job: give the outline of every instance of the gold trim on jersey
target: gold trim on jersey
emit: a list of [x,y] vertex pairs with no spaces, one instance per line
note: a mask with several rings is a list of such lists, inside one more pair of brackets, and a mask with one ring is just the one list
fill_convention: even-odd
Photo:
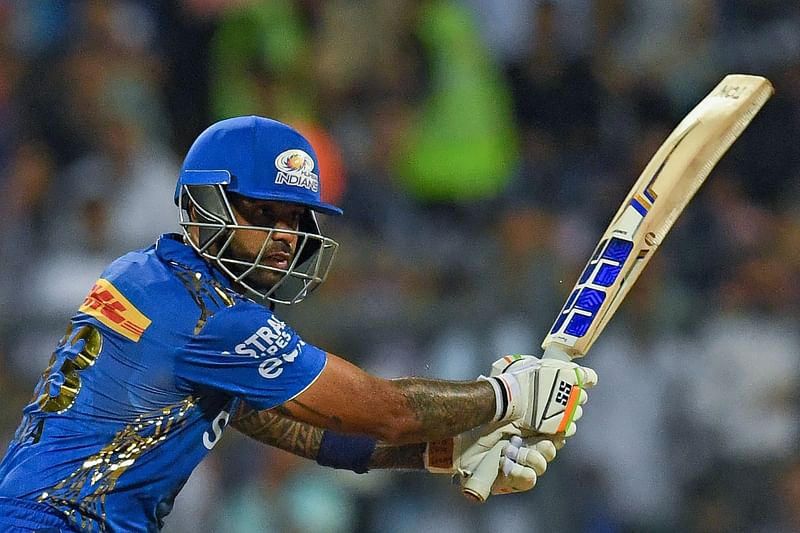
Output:
[[[36,501],[50,503],[66,514],[73,525],[83,532],[107,532],[105,502],[107,494],[114,491],[118,480],[141,456],[165,440],[169,434],[197,404],[194,398],[190,396],[181,402],[152,413],[142,414],[115,435],[111,442],[95,454],[85,459],[79,468],[52,488],[40,494]],[[87,487],[92,488],[88,494],[83,493]]]

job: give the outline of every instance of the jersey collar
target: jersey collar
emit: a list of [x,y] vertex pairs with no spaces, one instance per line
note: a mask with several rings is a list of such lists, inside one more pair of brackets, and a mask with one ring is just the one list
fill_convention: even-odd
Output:
[[229,290],[235,290],[232,285],[231,281],[223,274],[213,267],[200,256],[196,252],[191,246],[185,243],[181,234],[175,233],[165,233],[160,236],[155,245],[155,252],[158,257],[166,262],[174,263],[184,268],[203,275],[209,276]]

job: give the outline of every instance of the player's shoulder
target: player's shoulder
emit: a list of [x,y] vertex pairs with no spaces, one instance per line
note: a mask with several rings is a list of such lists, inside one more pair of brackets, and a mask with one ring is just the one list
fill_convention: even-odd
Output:
[[150,246],[126,253],[109,264],[101,274],[101,278],[108,280],[120,289],[135,290],[157,283],[166,281],[170,278],[168,269],[157,253],[158,242]]
[[209,318],[203,330],[205,334],[218,334],[223,332],[229,337],[235,337],[254,333],[258,329],[269,324],[282,329],[288,327],[284,321],[280,320],[270,308],[247,298],[242,298],[232,305],[218,311]]
[[169,329],[199,329],[207,319],[218,311],[235,305],[243,300],[220,275],[215,275],[210,266],[175,234],[165,234],[154,245],[127,253],[110,264],[95,283],[80,310],[91,315],[107,315],[113,311],[118,315],[128,312],[143,324],[157,323]]
[[101,274],[94,288],[109,288],[113,293],[118,293],[138,306],[152,307],[154,312],[166,302],[174,299],[178,294],[179,285],[169,267],[159,256],[157,252],[157,243],[149,247],[129,252],[110,263]]
[[240,349],[250,354],[250,350],[244,348],[255,348],[257,352],[270,353],[300,339],[296,331],[269,308],[251,300],[245,300],[233,306],[221,310],[208,318],[207,322],[194,339],[194,343],[208,347],[215,346],[222,352],[229,352],[235,347],[238,354]]

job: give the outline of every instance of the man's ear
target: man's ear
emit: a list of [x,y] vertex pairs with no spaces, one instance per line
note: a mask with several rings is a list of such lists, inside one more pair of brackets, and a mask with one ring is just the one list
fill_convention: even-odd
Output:
[[190,220],[194,222],[200,222],[202,216],[197,207],[191,199],[187,199],[186,211]]
[[[186,201],[186,205],[184,208],[187,214],[189,221],[193,222],[197,222],[197,210],[195,204],[191,200],[187,198]],[[189,235],[187,237],[191,238],[195,242],[199,242],[199,227],[192,225],[186,229]]]

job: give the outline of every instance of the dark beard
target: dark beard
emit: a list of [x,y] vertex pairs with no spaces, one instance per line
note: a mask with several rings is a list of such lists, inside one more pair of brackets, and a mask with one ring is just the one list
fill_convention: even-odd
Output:
[[[259,291],[266,292],[287,275],[285,272],[281,272],[270,270],[263,268],[255,268],[241,280]],[[239,249],[237,241],[232,241],[222,257],[250,263],[254,261],[255,255]],[[282,241],[276,241],[269,244],[262,257],[266,257],[271,253],[280,252],[290,254],[290,265],[292,258],[291,246]],[[238,277],[252,267],[249,266],[234,264],[228,264],[228,268]]]

